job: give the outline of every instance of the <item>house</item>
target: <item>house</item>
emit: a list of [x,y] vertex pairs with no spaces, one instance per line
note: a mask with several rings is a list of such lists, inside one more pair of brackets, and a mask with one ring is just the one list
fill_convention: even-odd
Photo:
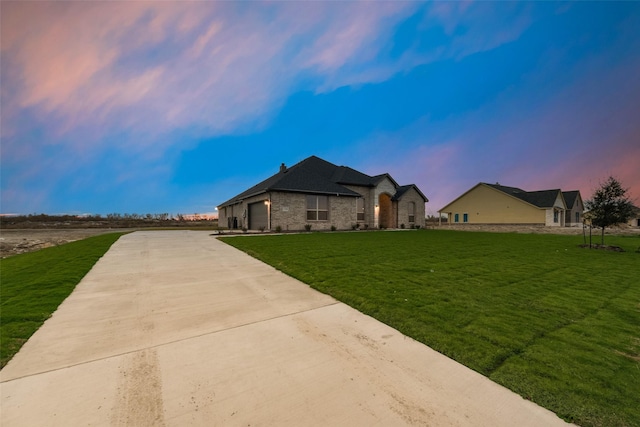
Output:
[[640,210],[637,206],[633,205],[632,208],[632,214],[627,223],[629,226],[636,227],[640,227]]
[[415,184],[401,186],[388,174],[370,176],[346,166],[338,166],[312,155],[289,168],[282,164],[277,173],[218,206],[219,224],[231,228],[244,228],[256,230],[303,230],[310,225],[313,230],[365,228],[390,228],[424,226],[425,204],[428,200]]
[[524,224],[554,226],[573,225],[581,220],[583,205],[579,191],[563,192],[559,189],[536,191],[526,191],[519,188],[505,186],[498,184],[479,183],[447,205],[440,209],[439,214],[446,214],[449,224]]
[[578,226],[582,226],[583,221],[584,205],[580,192],[576,190],[572,191],[567,191],[562,193],[565,200],[566,205],[565,220],[565,226],[569,227],[572,226],[576,227]]

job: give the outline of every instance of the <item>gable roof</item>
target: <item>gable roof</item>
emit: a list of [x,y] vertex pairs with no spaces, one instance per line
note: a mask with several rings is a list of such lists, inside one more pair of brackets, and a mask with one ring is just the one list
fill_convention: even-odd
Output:
[[[563,194],[560,189],[545,190],[539,191],[528,191],[515,187],[504,186],[497,183],[493,184],[483,183],[481,182],[476,185],[443,207],[437,212],[443,212],[451,205],[479,186],[487,186],[538,208],[548,208],[553,207],[557,198],[559,193]],[[563,196],[563,200],[566,205],[566,201]]]
[[339,184],[332,179],[334,175],[338,173],[338,167],[315,156],[312,156],[289,168],[283,167],[279,172],[220,205],[224,206],[232,204],[253,196],[270,191],[283,191],[322,194],[333,194],[356,197],[361,195]]
[[[384,177],[389,177],[397,188],[395,181],[387,174],[372,177],[349,167],[343,166],[338,166],[316,156],[311,156],[288,168],[283,166],[279,172],[223,203],[219,207],[230,205],[241,201],[249,197],[272,191],[296,192],[314,194],[341,195],[339,196],[361,197],[360,194],[344,186],[351,185],[369,187],[373,187]],[[426,197],[413,185],[420,194],[428,201]]]
[[495,189],[512,196],[540,208],[546,208],[553,207],[558,195],[562,191],[559,189],[546,190],[538,191],[527,191],[514,187],[508,187],[497,184],[485,184]]
[[395,201],[400,199],[408,190],[412,189],[412,188],[416,190],[421,197],[427,202],[428,202],[428,200],[426,196],[422,193],[416,185],[412,184],[409,185],[399,186],[396,191],[395,195],[391,199]]
[[564,198],[567,205],[567,208],[570,209],[574,207],[579,196],[581,200],[580,192],[577,190],[573,190],[575,191],[563,191],[562,193]]

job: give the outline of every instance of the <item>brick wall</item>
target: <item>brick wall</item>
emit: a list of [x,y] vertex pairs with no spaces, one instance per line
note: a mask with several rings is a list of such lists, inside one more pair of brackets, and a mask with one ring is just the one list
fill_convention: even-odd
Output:
[[[414,225],[424,226],[425,222],[425,205],[424,200],[414,188],[409,189],[397,203],[398,224],[399,228],[403,224],[408,228]],[[409,203],[411,202],[415,203],[415,215],[414,222],[409,222]]]
[[298,231],[305,230],[305,224],[311,224],[311,230],[330,230],[333,225],[338,230],[346,230],[351,229],[352,225],[356,223],[356,197],[334,196],[328,196],[329,207],[328,220],[314,221],[307,221],[306,194],[279,192],[273,192],[271,195],[271,226],[273,231],[279,226],[285,231]]

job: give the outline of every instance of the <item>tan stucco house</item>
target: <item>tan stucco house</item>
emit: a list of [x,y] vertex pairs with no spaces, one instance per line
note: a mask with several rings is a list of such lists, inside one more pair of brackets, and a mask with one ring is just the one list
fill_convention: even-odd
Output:
[[218,206],[219,225],[231,228],[244,228],[254,230],[304,230],[306,225],[310,225],[312,230],[329,230],[333,227],[338,230],[361,228],[391,228],[423,226],[425,218],[425,204],[428,200],[415,184],[399,186],[389,174],[370,176],[346,166],[338,166],[312,155],[289,168],[282,164],[277,173]]
[[566,226],[582,223],[583,204],[579,191],[563,192],[559,189],[536,191],[526,191],[519,188],[505,186],[497,184],[480,183],[475,186],[439,210],[440,215],[447,214],[448,224],[518,224],[556,226]]

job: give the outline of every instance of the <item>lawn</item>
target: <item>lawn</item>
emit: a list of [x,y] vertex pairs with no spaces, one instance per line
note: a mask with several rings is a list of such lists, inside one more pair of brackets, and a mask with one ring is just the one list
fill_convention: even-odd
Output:
[[97,236],[74,242],[0,260],[0,368],[4,367],[13,356],[28,339],[57,308],[98,260],[123,233],[111,233]]
[[331,233],[222,238],[228,243],[422,342],[559,415],[563,419],[584,426],[640,426],[640,252],[640,237],[607,236],[607,244],[620,246],[628,252],[620,253],[578,248],[583,236],[465,232],[438,230]]

